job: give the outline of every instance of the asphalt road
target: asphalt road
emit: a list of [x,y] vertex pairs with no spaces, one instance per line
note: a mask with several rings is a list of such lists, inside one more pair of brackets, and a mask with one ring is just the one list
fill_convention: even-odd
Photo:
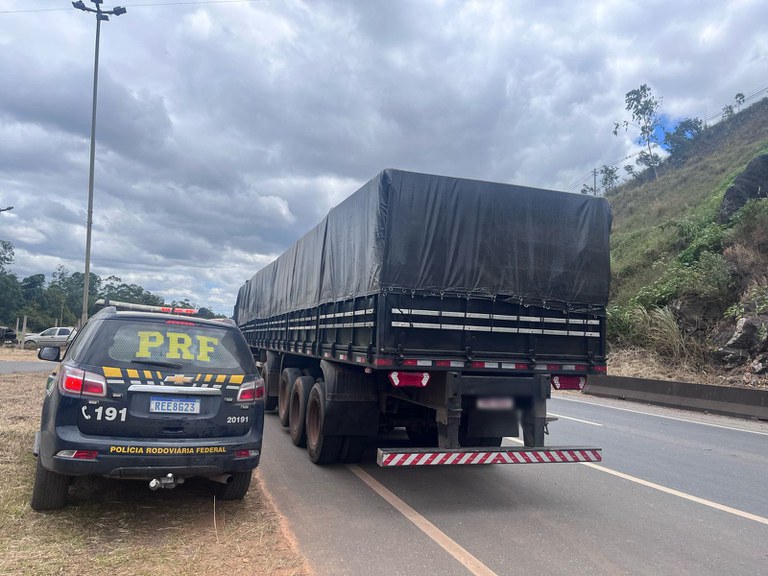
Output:
[[549,412],[561,418],[550,426],[549,445],[602,446],[603,464],[561,464],[383,469],[376,466],[373,449],[359,466],[313,466],[304,450],[296,449],[274,415],[268,415],[260,473],[272,497],[294,531],[300,547],[319,576],[344,575],[486,574],[615,575],[619,574],[768,575],[768,424],[706,415],[570,394],[550,400]]
[[20,372],[50,372],[56,365],[56,363],[40,360],[34,360],[32,361],[0,361],[0,374],[8,374]]

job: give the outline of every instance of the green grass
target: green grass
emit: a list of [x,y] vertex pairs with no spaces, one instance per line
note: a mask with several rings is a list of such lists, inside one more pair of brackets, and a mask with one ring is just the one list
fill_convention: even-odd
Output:
[[710,128],[702,135],[695,154],[679,167],[664,166],[658,181],[625,184],[607,196],[614,212],[614,225],[612,235],[612,305],[625,305],[666,276],[680,261],[694,265],[705,252],[722,252],[725,230],[715,225],[716,216],[725,191],[755,156],[768,152],[768,98],[739,113],[729,120]]

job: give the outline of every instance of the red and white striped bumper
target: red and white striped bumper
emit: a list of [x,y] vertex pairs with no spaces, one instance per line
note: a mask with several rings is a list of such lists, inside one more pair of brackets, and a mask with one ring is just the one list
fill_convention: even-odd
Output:
[[388,467],[451,465],[526,464],[602,462],[601,448],[548,447],[544,448],[504,447],[493,450],[484,448],[432,449],[417,448],[413,449],[383,448],[378,449],[377,462],[380,467]]

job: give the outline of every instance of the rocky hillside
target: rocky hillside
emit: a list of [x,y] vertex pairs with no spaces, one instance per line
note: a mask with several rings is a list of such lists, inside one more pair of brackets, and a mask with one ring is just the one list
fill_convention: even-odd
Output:
[[612,246],[613,285],[609,322],[609,340],[614,349],[641,346],[660,356],[700,370],[725,367],[737,371],[748,385],[763,379],[768,371],[768,201],[768,98],[713,126],[705,129],[684,152],[665,161],[655,181],[650,173],[607,194],[615,212]]

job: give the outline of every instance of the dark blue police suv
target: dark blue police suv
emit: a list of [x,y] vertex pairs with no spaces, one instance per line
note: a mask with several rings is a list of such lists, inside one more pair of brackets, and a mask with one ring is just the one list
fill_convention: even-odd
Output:
[[258,466],[261,451],[264,417],[264,386],[248,346],[235,323],[184,316],[169,308],[109,302],[84,325],[61,359],[59,347],[43,347],[38,353],[39,358],[60,362],[48,379],[42,411],[40,431],[36,434],[34,452],[38,458],[31,507],[36,510],[50,510],[66,506],[70,481],[74,476],[91,475],[148,481],[151,489],[172,488],[193,476],[209,478],[215,495],[222,499],[242,499],[250,486],[252,470]]

